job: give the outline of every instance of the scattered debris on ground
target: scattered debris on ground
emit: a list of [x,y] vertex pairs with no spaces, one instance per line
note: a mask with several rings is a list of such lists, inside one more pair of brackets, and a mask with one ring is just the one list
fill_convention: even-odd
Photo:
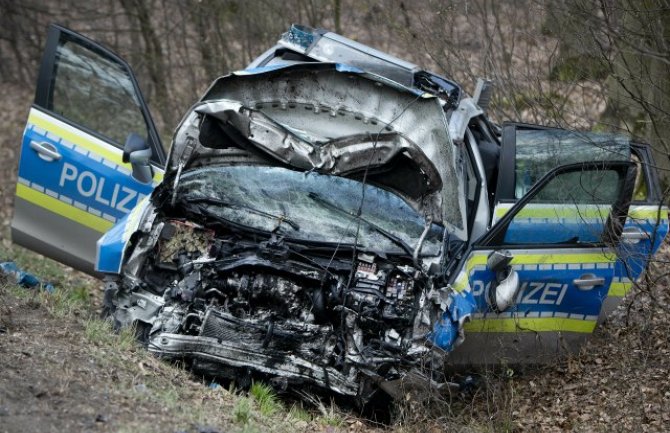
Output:
[[4,262],[0,262],[0,280],[3,280],[11,284],[15,284],[24,288],[44,290],[45,291],[51,293],[55,290],[53,284],[41,281],[38,277],[33,274],[20,269],[14,261],[6,261]]

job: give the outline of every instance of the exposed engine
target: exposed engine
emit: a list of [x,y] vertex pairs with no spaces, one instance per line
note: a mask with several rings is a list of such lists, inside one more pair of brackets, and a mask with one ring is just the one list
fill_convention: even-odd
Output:
[[238,379],[251,373],[260,373],[283,385],[298,383],[317,386],[365,400],[379,383],[400,379],[403,372],[412,371],[430,350],[425,343],[430,321],[423,309],[426,289],[410,258],[391,259],[349,250],[312,250],[285,242],[273,236],[269,240],[248,239],[222,228],[212,229],[179,219],[158,216],[147,233],[136,232],[135,247],[125,265],[124,277],[119,284],[112,283],[108,289],[109,303],[119,326],[136,325],[144,330],[149,350],[162,356],[191,360],[195,369],[208,374]]

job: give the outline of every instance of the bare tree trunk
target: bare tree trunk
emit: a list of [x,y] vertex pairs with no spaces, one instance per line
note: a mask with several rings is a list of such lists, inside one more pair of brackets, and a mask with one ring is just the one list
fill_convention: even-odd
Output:
[[340,33],[342,32],[341,23],[341,0],[334,0],[334,21],[335,29],[336,33]]
[[150,80],[153,86],[154,94],[152,95],[153,105],[157,110],[161,117],[164,124],[173,125],[176,121],[174,113],[174,106],[169,96],[167,88],[166,73],[166,66],[160,40],[157,35],[151,20],[149,11],[153,8],[146,0],[119,0],[128,17],[129,21],[135,21],[144,44],[143,60]]

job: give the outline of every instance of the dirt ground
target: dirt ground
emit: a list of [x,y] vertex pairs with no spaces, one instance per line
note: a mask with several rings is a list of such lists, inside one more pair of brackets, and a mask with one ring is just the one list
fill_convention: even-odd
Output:
[[667,272],[670,254],[666,248],[654,264],[649,285],[635,289],[622,309],[601,329],[579,355],[539,370],[527,372],[507,371],[495,372],[480,379],[480,384],[469,394],[421,406],[408,401],[399,406],[395,423],[384,428],[370,424],[325,402],[320,409],[305,410],[286,401],[282,402],[220,387],[213,389],[181,369],[156,360],[132,343],[132,337],[112,335],[95,317],[100,294],[99,283],[11,245],[8,238],[19,142],[32,95],[30,90],[3,87],[0,116],[0,259],[14,259],[29,269],[58,283],[56,295],[37,294],[9,285],[0,285],[0,432],[90,431],[119,432],[152,431],[156,432],[199,431],[362,431],[435,432],[444,430],[473,432],[522,431],[666,431],[670,429],[670,316]]
[[103,351],[95,346],[89,346],[82,326],[70,320],[54,317],[46,311],[40,300],[29,297],[21,298],[11,295],[6,288],[3,297],[3,335],[0,339],[0,365],[2,369],[0,376],[0,430],[4,432],[83,431],[118,431],[119,426],[138,428],[145,424],[155,427],[157,431],[173,431],[178,429],[166,407],[150,399],[140,399],[143,377],[134,370],[135,363],[131,363],[128,368],[108,364]]

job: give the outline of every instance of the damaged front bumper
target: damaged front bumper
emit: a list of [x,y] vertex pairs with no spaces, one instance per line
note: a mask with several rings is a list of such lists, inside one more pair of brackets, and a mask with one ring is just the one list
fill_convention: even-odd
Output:
[[357,377],[353,369],[348,376],[333,367],[312,362],[307,358],[314,358],[314,353],[332,351],[334,344],[327,341],[331,332],[324,334],[322,327],[292,326],[285,324],[269,324],[265,326],[236,318],[228,314],[211,309],[206,312],[200,335],[196,336],[162,333],[149,341],[149,350],[163,357],[173,359],[190,359],[198,372],[214,376],[228,375],[231,380],[238,375],[233,369],[245,372],[252,371],[273,378],[280,378],[288,385],[322,384],[326,388],[343,395],[355,396],[359,393]]

